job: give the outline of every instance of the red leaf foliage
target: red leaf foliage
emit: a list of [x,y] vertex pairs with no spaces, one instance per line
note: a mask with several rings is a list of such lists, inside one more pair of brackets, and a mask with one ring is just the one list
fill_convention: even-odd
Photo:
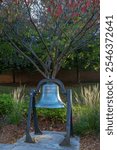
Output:
[[63,13],[62,5],[60,4],[58,4],[56,12],[56,16],[60,17],[59,16]]
[[[86,12],[91,6],[93,12],[95,9],[99,4],[99,0],[86,0],[88,1],[82,0],[77,1],[67,0],[61,0],[61,3],[56,1],[57,0],[50,0],[48,6],[48,12],[53,16],[58,17],[62,15],[63,11],[63,7],[62,3],[65,2],[68,9],[71,10],[72,14],[71,16],[73,17],[73,18],[78,16],[82,13],[86,13]],[[80,9],[80,12],[74,12],[75,9],[78,9],[76,8]]]

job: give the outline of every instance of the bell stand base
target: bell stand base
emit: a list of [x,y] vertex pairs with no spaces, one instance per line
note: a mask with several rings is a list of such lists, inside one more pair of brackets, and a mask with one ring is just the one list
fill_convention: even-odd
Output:
[[66,120],[67,118],[66,129],[66,135],[64,139],[59,145],[62,146],[70,146],[70,137],[73,136],[73,131],[72,114],[72,91],[73,90],[69,89],[66,90],[63,84],[60,80],[56,79],[44,79],[42,80],[38,83],[38,85],[36,91],[34,90],[31,91],[30,95],[30,99],[28,113],[27,121],[26,132],[26,137],[25,142],[30,143],[34,143],[30,134],[30,130],[31,116],[32,110],[33,112],[33,116],[34,126],[35,134],[38,135],[42,135],[42,133],[39,127],[38,126],[38,119],[36,111],[35,102],[35,97],[37,93],[38,93],[40,89],[43,84],[49,82],[53,82],[59,85],[61,89],[63,94],[66,96],[67,100],[67,116]]

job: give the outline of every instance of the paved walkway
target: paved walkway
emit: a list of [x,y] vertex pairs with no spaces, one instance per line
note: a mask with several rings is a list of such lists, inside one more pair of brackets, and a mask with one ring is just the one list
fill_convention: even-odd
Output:
[[17,141],[17,143],[13,144],[0,144],[0,150],[77,150],[81,149],[79,147],[79,137],[75,137],[71,138],[71,146],[69,147],[63,147],[59,146],[59,144],[64,138],[65,133],[61,132],[49,131],[45,131],[44,130],[43,135],[34,135],[34,133],[31,133],[32,139],[33,137],[35,141],[37,142],[33,144],[27,143],[24,142],[25,138],[25,136]]

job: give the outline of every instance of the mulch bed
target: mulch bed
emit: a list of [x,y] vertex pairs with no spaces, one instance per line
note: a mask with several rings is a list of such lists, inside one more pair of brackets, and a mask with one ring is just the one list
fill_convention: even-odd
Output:
[[80,138],[80,150],[100,150],[100,139],[99,135],[91,134],[86,134],[88,135],[82,136]]
[[[14,125],[8,124],[10,125],[6,124],[6,125],[4,124],[3,126],[3,123],[1,128],[0,126],[0,143],[15,143],[17,140],[18,139],[22,137],[24,134],[25,136],[26,122],[27,121],[24,121],[18,125]],[[42,131],[44,130],[55,131],[65,131],[65,124],[62,123],[58,121],[54,121],[53,123],[53,121],[48,119],[48,121],[46,118],[46,120],[42,118],[39,121],[39,126]],[[31,126],[30,131],[32,132],[34,131],[33,127],[33,123],[31,121]]]
[[[22,137],[25,133],[26,122],[23,122],[19,125],[6,125],[0,128],[0,143],[15,143],[17,140],[18,139]],[[100,150],[100,141],[99,136],[92,134],[93,135],[88,134],[84,136],[81,136],[80,139],[80,150]],[[41,130],[49,130],[53,131],[51,130],[60,131],[65,131],[65,124],[60,123],[62,122],[57,123],[59,122],[52,123],[52,121],[50,120],[44,120],[44,119],[40,121],[40,124]],[[33,125],[31,125],[31,131],[33,131]]]

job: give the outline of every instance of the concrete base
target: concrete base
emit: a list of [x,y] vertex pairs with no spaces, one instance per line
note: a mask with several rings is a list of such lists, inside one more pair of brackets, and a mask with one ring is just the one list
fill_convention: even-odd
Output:
[[63,132],[47,131],[43,131],[43,135],[36,135],[33,133],[31,133],[31,137],[34,139],[32,140],[36,142],[34,143],[28,143],[24,142],[25,140],[25,136],[17,141],[17,143],[13,144],[0,144],[0,150],[78,150],[80,149],[79,142],[79,138],[77,137],[72,137],[71,140],[71,145],[70,147],[66,147],[60,146],[59,145],[62,141],[64,139],[65,133]]

